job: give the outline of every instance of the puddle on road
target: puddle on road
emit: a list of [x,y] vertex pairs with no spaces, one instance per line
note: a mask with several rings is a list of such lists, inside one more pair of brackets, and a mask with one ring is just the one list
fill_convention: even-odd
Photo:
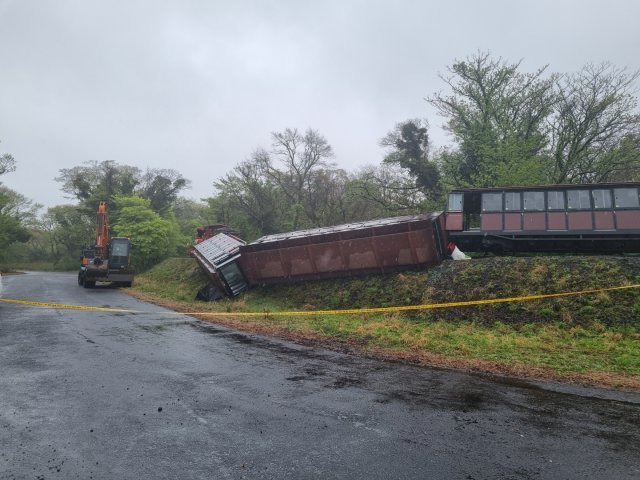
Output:
[[187,321],[181,321],[177,322],[172,322],[156,324],[138,325],[138,328],[150,332],[161,332],[173,327],[185,325],[189,325],[193,322]]
[[363,380],[361,379],[350,377],[338,377],[332,384],[326,385],[326,388],[340,389],[345,388],[356,386],[360,386],[363,384]]
[[238,333],[229,333],[226,337],[230,338],[241,344],[252,344],[256,343],[256,340],[244,334]]
[[494,376],[487,376],[492,382],[507,386],[525,389],[542,391],[543,389],[541,387],[523,379],[515,378],[504,377]]
[[396,389],[386,392],[378,392],[380,395],[375,403],[386,404],[394,402],[399,402],[413,406],[427,406],[441,410],[448,411],[457,411],[465,413],[473,411],[479,411],[488,409],[493,404],[497,403],[499,396],[492,397],[481,391],[476,388],[467,390],[461,389],[459,386],[451,388],[437,386],[425,387],[419,390],[413,389]]
[[203,325],[198,322],[190,322],[189,325],[204,333],[206,333],[212,335],[217,335],[225,333],[228,333],[228,331],[211,326],[207,325]]
[[314,349],[301,346],[297,349],[286,345],[278,340],[258,337],[248,333],[237,332],[229,329],[225,330],[214,327],[198,322],[190,322],[189,325],[198,330],[204,333],[230,339],[240,344],[249,345],[283,355],[309,359],[322,358],[326,358],[326,356],[315,352]]

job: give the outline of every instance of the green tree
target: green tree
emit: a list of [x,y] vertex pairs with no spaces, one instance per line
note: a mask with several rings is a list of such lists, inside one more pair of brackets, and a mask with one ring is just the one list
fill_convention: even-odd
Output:
[[380,144],[390,150],[384,158],[384,163],[398,165],[407,172],[414,180],[416,189],[422,190],[423,194],[432,199],[437,199],[441,194],[441,185],[440,172],[436,163],[429,158],[429,148],[428,125],[426,120],[412,119],[396,124],[394,129],[381,139]]
[[546,120],[554,108],[555,96],[553,88],[556,76],[543,77],[546,66],[532,73],[520,73],[520,62],[508,63],[500,59],[495,60],[487,53],[480,52],[465,60],[455,62],[449,69],[449,76],[441,76],[448,88],[448,92],[435,94],[428,100],[446,120],[446,128],[452,134],[457,149],[441,151],[440,159],[448,182],[457,186],[487,186],[541,183],[548,179],[551,165],[545,151],[549,142],[546,129]]
[[48,209],[41,222],[42,229],[48,232],[49,238],[49,249],[51,253],[51,257],[54,261],[60,258],[66,257],[76,260],[84,246],[94,245],[96,232],[95,215],[90,215],[84,210],[75,205],[59,205]]
[[173,210],[175,217],[180,229],[181,234],[191,238],[194,234],[196,228],[205,224],[220,223],[211,214],[210,206],[204,201],[197,201],[179,196],[175,201],[173,206]]
[[133,195],[136,187],[140,182],[141,173],[139,168],[126,165],[120,165],[112,159],[100,162],[94,161],[86,162],[82,165],[60,170],[60,174],[55,180],[62,183],[62,191],[77,199],[90,210],[95,211],[100,201],[105,201],[109,204],[113,203],[113,198],[117,195]]
[[117,223],[112,225],[113,235],[127,237],[132,241],[132,262],[138,270],[143,270],[149,268],[175,252],[177,248],[182,246],[184,241],[179,234],[179,227],[174,219],[163,218],[151,208],[150,200],[135,196],[116,196],[114,199],[119,212]]
[[115,196],[130,196],[134,195],[148,199],[153,210],[163,215],[171,209],[180,191],[188,187],[190,182],[177,171],[170,169],[147,169],[144,173],[137,167],[119,164],[111,159],[103,162],[90,161],[80,166],[60,170],[60,175],[55,179],[62,184],[61,190],[77,199],[83,207],[90,213],[95,212],[100,201],[106,201],[110,208],[110,217],[115,219],[118,214],[114,200]]
[[190,181],[186,179],[178,172],[172,169],[149,169],[141,176],[139,185],[136,191],[138,195],[149,200],[152,209],[161,214],[168,212],[175,203],[180,192],[189,187]]
[[[15,242],[28,242],[30,235],[26,225],[33,225],[35,222],[37,211],[40,207],[22,195],[4,186],[0,182],[0,260],[6,260],[5,256],[7,252],[7,248]],[[0,155],[0,175],[16,170],[16,164],[13,156],[7,153]]]
[[25,219],[30,219],[31,212],[24,212],[20,206],[26,199],[21,195],[6,187],[0,185],[0,260],[6,260],[4,257],[8,246],[16,242],[27,242],[31,236],[24,224]]

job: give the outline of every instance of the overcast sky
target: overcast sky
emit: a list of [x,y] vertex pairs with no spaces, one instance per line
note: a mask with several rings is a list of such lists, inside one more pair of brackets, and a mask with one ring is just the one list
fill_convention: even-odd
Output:
[[640,2],[627,0],[362,1],[280,0],[276,1],[46,0],[0,0],[0,153],[11,153],[17,161],[17,171],[0,177],[0,182],[47,207],[68,202],[54,180],[60,169],[73,167],[89,160],[111,160],[140,167],[175,168],[193,183],[186,195],[196,199],[213,195],[212,183],[260,146],[270,147],[270,132],[290,127],[319,129],[334,148],[336,164],[349,170],[380,162],[384,154],[377,141],[398,122],[415,116],[429,119],[431,138],[438,147],[449,142],[440,119],[424,99],[444,86],[438,77],[452,62],[484,49],[512,61],[523,59],[523,69],[529,71],[546,64],[555,72],[573,72],[587,62],[609,61],[632,70],[640,69]]

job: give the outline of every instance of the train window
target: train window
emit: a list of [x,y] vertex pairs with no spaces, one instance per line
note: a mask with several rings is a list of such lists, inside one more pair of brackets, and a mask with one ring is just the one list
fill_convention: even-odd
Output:
[[640,203],[637,188],[614,188],[615,206],[617,208],[636,208],[640,207]]
[[524,211],[543,211],[545,208],[544,196],[544,192],[537,192],[524,192],[523,197]]
[[462,211],[463,201],[463,193],[450,193],[448,199],[449,199],[448,204],[448,211],[454,212],[458,212]]
[[567,201],[568,209],[591,209],[591,204],[589,192],[588,190],[568,190],[567,195]]
[[547,194],[547,206],[548,210],[564,210],[565,208],[564,192],[560,191],[548,191]]
[[505,192],[505,211],[519,211],[521,208],[521,197],[520,192]]
[[485,212],[498,211],[502,211],[502,193],[482,193],[482,211]]
[[594,208],[599,209],[610,209],[612,205],[611,191],[607,189],[600,189],[596,190],[592,190],[592,194],[594,201]]

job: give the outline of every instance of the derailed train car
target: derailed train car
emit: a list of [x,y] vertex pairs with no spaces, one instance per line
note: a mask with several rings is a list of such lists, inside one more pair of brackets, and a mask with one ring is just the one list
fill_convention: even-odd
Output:
[[193,253],[201,268],[211,277],[213,284],[230,296],[236,295],[251,286],[391,272],[439,264],[445,258],[447,245],[444,218],[441,212],[421,215],[397,217],[265,236],[251,243],[247,244],[234,237],[221,233],[196,245]]

